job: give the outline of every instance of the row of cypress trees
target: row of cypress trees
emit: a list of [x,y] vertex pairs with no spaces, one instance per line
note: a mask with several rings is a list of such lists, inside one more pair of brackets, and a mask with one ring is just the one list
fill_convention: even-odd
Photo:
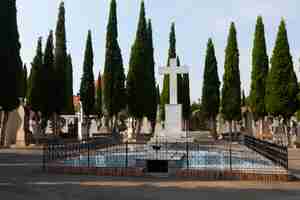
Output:
[[[263,20],[260,15],[257,19],[252,56],[251,88],[249,98],[249,105],[254,116],[254,119],[262,121],[266,115],[270,115],[274,117],[281,117],[287,120],[293,115],[299,107],[299,100],[298,98],[299,90],[297,82],[297,78],[294,71],[292,57],[290,53],[286,27],[283,18],[280,24],[271,61],[271,67],[269,70],[269,61],[267,52]],[[204,80],[202,92],[202,110],[212,122],[212,128],[215,133],[215,120],[218,113],[221,113],[224,119],[228,121],[231,127],[232,123],[241,120],[241,105],[245,103],[244,92],[242,101],[241,96],[241,84],[239,66],[239,53],[236,35],[236,29],[233,22],[230,27],[226,50],[225,51],[225,61],[224,65],[225,71],[223,77],[223,86],[220,94],[220,83],[218,75],[217,62],[215,54],[213,42],[209,39],[207,46],[204,75]]]
[[[53,30],[49,33],[44,53],[42,49],[42,37],[38,39],[36,54],[33,60],[30,75],[28,79],[27,103],[34,112],[41,112],[43,121],[45,126],[48,119],[53,115],[56,119],[58,114],[70,114],[74,113],[73,94],[73,74],[72,59],[70,54],[67,54],[65,20],[65,12],[64,3],[62,2],[59,7],[59,12],[55,35],[56,39],[55,48],[54,47],[54,41]],[[54,130],[57,130],[56,124],[57,120],[55,120]]]

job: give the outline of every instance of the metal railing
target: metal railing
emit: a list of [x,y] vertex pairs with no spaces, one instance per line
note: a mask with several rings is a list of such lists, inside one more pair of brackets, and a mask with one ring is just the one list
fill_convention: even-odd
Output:
[[[282,149],[270,145],[266,148],[261,144],[266,144],[246,136],[245,141],[246,146],[237,144],[230,145],[227,141],[219,144],[210,145],[190,142],[172,143],[167,142],[145,143],[116,143],[99,140],[91,140],[74,143],[51,143],[44,146],[43,162],[44,170],[49,166],[91,167],[104,168],[146,168],[148,160],[166,160],[170,161],[169,168],[193,169],[216,170],[223,171],[230,170],[268,172],[274,173],[285,170],[287,164],[285,165],[286,152]],[[275,158],[280,155],[280,159]]]
[[288,149],[286,146],[282,146],[265,141],[257,139],[253,137],[249,136],[245,136],[244,139],[244,144],[249,148],[257,152],[273,162],[274,164],[279,165],[285,168],[286,169],[288,169]]

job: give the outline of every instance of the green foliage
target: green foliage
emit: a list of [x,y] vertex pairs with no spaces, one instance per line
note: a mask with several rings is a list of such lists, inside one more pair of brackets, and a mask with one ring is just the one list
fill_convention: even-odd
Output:
[[2,24],[2,29],[0,32],[0,59],[1,63],[0,70],[0,88],[1,92],[0,105],[4,111],[9,111],[15,109],[19,104],[19,97],[22,97],[20,86],[21,86],[20,81],[23,80],[18,78],[22,72],[22,67],[23,67],[20,55],[20,50],[21,46],[19,42],[19,35],[17,25],[17,17],[16,0],[2,0],[0,3],[1,12],[0,17]]
[[204,80],[203,84],[202,93],[202,112],[209,118],[215,118],[217,115],[219,111],[220,101],[220,82],[218,74],[217,61],[215,54],[215,51],[212,39],[209,39],[207,45],[206,57],[205,62],[204,76],[203,80]]
[[145,93],[148,106],[147,107],[146,106],[147,110],[146,116],[147,116],[149,120],[154,121],[156,120],[157,106],[157,99],[156,88],[155,73],[154,50],[153,45],[152,26],[151,21],[150,19],[147,25],[147,67],[148,71],[146,71],[147,75],[147,78],[144,83],[146,87],[146,93]]
[[[169,75],[164,75],[163,83],[163,87],[161,96],[160,113],[160,118],[163,120],[165,120],[165,104],[169,104],[170,100],[169,91],[170,86],[170,82]],[[176,58],[176,40],[175,27],[175,23],[172,23],[169,38],[169,43],[170,45],[168,53],[168,59],[167,66],[169,66],[170,62],[169,64],[170,59],[172,59]]]
[[234,23],[232,21],[230,28],[227,45],[225,52],[225,62],[224,66],[225,70],[223,78],[223,82],[221,108],[221,112],[225,120],[230,120],[228,121],[237,120],[241,120],[241,85],[239,67],[239,54],[237,41],[236,36],[236,31]]
[[241,105],[243,107],[247,105],[246,100],[245,94],[244,90],[242,90],[242,94]]
[[28,103],[34,111],[41,111],[42,109],[42,98],[43,98],[41,94],[43,92],[42,83],[42,76],[43,62],[42,43],[42,39],[41,36],[38,40],[36,54],[31,65],[32,65],[30,77],[30,87],[29,92]]
[[82,104],[83,111],[86,116],[89,116],[92,112],[94,108],[95,102],[95,84],[93,71],[94,59],[93,49],[92,45],[92,41],[91,30],[90,32],[89,30],[86,44],[84,61],[83,66],[83,75],[81,80],[80,93],[80,97]]
[[54,60],[54,56],[53,52],[54,48],[53,39],[53,33],[54,32],[50,31],[47,41],[43,60],[43,66],[41,70],[40,76],[41,82],[41,89],[40,93],[41,99],[41,108],[42,114],[46,117],[48,117],[56,111],[53,102],[53,98],[55,98],[55,87],[53,87],[55,84],[55,77]]
[[101,117],[103,113],[102,106],[102,82],[101,73],[100,71],[98,77],[97,81],[96,94],[96,100],[95,104],[96,110],[97,115]]
[[74,112],[73,94],[73,71],[72,58],[70,54],[67,57],[66,74],[66,84],[65,82],[66,90],[66,102],[65,113],[70,114],[74,114],[75,110]]
[[[184,91],[182,91],[186,89],[183,86],[183,76],[181,74],[177,74],[177,96],[178,104],[183,104],[184,98]],[[177,59],[177,65],[178,67],[181,66],[179,57],[177,55],[176,61]]]
[[290,116],[294,114],[297,108],[297,96],[299,89],[298,90],[297,79],[293,67],[293,63],[292,58],[289,47],[288,38],[285,23],[283,19],[280,24],[275,45],[275,46],[271,60],[271,68],[269,72],[267,80],[266,93],[266,108],[268,113],[274,116],[278,116],[280,115],[285,118],[289,118]]
[[182,109],[183,119],[188,120],[190,119],[191,115],[191,109],[190,94],[189,77],[189,75],[188,74],[184,74],[183,77],[181,86],[182,90]]
[[131,52],[129,66],[129,70],[127,78],[128,103],[129,113],[134,117],[138,119],[142,119],[147,113],[148,100],[146,99],[147,95],[147,83],[143,84],[145,80],[147,80],[148,74],[149,76],[149,71],[147,67],[142,67],[145,66],[145,58],[148,58],[147,32],[147,25],[145,17],[145,10],[144,1],[142,1],[139,19],[137,32],[135,41],[132,47]]
[[252,65],[251,84],[250,99],[250,103],[251,109],[254,114],[255,119],[257,119],[266,116],[265,99],[266,87],[266,83],[268,72],[268,58],[266,44],[264,27],[263,20],[260,15],[257,19],[255,34],[254,45],[252,53]]
[[103,78],[103,92],[105,109],[108,115],[111,117],[118,114],[120,111],[126,107],[126,99],[125,80],[125,76],[122,57],[120,48],[118,42],[117,14],[116,0],[112,0],[110,6],[110,10],[109,19],[107,27],[106,43],[106,47],[105,64]]
[[56,92],[55,97],[53,100],[53,103],[55,107],[56,112],[58,113],[62,112],[66,110],[67,104],[66,80],[67,74],[66,76],[67,70],[66,71],[67,65],[67,51],[66,42],[65,21],[65,11],[64,4],[65,3],[61,2],[59,9],[58,19],[56,28],[55,37],[56,35],[55,56],[55,60],[54,64],[55,68],[55,75],[56,79],[54,87]]

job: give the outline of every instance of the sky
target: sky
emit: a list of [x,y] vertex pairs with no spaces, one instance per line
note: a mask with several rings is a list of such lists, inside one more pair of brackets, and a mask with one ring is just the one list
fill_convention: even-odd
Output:
[[[253,43],[256,19],[258,15],[262,15],[265,26],[268,54],[271,57],[280,20],[284,18],[286,22],[290,47],[294,62],[295,70],[299,78],[300,38],[299,33],[300,27],[299,0],[228,0],[224,1],[216,0],[203,1],[197,0],[145,0],[146,17],[152,19],[157,83],[162,84],[163,77],[157,73],[158,67],[166,65],[169,45],[169,35],[171,23],[175,21],[176,27],[177,52],[182,64],[189,66],[190,74],[191,100],[196,102],[201,96],[205,57],[208,38],[212,38],[215,46],[220,80],[223,79],[225,51],[230,22],[235,22],[240,56],[240,68],[242,87],[248,95],[250,89],[251,65],[251,55]],[[94,73],[97,78],[99,71],[103,72],[104,66],[106,31],[110,0],[65,0],[67,49],[73,59],[74,95],[79,91],[82,70],[84,49],[88,30],[92,31],[95,60]],[[42,36],[44,46],[50,29],[55,30],[59,4],[62,0],[17,0],[18,20],[21,46],[21,56],[23,61],[29,68],[35,54],[38,37]],[[117,0],[119,37],[119,43],[122,51],[124,66],[127,71],[131,48],[135,38],[141,0]]]

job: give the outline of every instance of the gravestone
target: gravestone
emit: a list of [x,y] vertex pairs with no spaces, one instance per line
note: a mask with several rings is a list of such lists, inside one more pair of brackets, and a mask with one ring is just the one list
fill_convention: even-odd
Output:
[[141,129],[141,133],[144,134],[151,134],[151,128],[152,130],[151,125],[151,124],[149,120],[148,121],[147,117],[144,117],[142,122]]

